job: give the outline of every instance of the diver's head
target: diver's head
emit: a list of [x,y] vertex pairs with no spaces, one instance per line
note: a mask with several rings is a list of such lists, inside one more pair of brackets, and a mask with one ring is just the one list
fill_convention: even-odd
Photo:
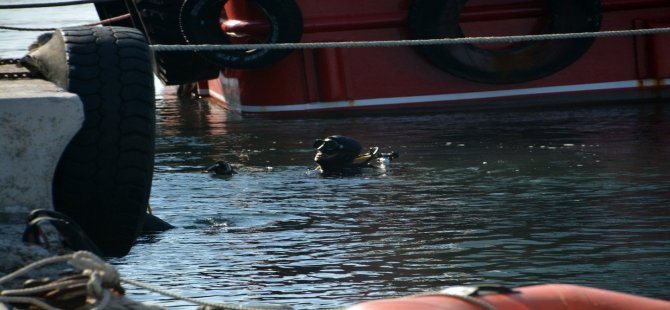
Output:
[[206,169],[206,172],[211,172],[217,175],[230,175],[235,174],[237,173],[232,166],[227,162],[222,161],[218,161],[218,162],[211,166]]
[[317,139],[313,146],[317,151],[314,160],[324,171],[329,170],[336,170],[341,169],[352,163],[362,150],[361,144],[357,141],[349,137],[338,135],[333,135],[323,139]]

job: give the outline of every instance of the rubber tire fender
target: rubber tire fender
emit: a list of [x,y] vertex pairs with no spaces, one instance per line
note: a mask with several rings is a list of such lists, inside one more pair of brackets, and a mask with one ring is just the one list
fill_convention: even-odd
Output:
[[[178,52],[154,52],[154,72],[165,85],[178,85],[216,78],[219,73],[219,68],[195,51],[180,51]],[[136,4],[141,15],[148,39],[151,44],[180,45],[187,44],[182,35],[179,23],[179,13],[184,0],[136,0]]]
[[143,34],[137,29],[122,27],[76,27],[57,30],[54,36],[63,41],[67,58],[66,89],[78,95],[83,103],[85,119],[81,129],[69,143],[59,161],[54,175],[53,190],[55,209],[74,219],[106,256],[123,256],[127,254],[141,231],[147,209],[153,175],[155,132],[155,94],[151,60],[151,52]]
[[[229,0],[186,0],[181,8],[180,22],[184,39],[190,44],[231,44],[230,39],[221,29],[219,20],[223,7]],[[303,33],[303,18],[300,9],[294,0],[248,0],[261,9],[269,21],[270,33],[265,43],[269,44],[280,43],[294,43],[300,41]],[[292,49],[259,49],[250,51],[200,51],[202,55],[222,68],[245,69],[255,69],[267,66],[280,60],[292,52]]]
[[[130,19],[112,22],[110,26],[134,27],[143,32],[150,44],[186,44],[181,34],[181,30],[179,26],[179,12],[184,0],[133,0],[142,20],[142,25],[137,25]],[[166,85],[178,85],[192,83],[198,81],[216,78],[219,73],[219,68],[195,52],[191,51],[182,51],[178,52],[154,52],[154,74]],[[100,19],[106,19],[129,13],[125,1],[114,1],[112,2],[96,2],[95,7]]]
[[[471,44],[431,45],[418,46],[418,50],[433,65],[455,76],[471,81],[494,84],[504,84],[517,83],[535,80],[550,75],[563,69],[578,60],[589,48],[593,42],[594,38],[581,38],[579,39],[532,41],[515,43],[505,48],[492,50],[477,47]],[[412,0],[408,12],[408,23],[411,39],[461,38],[465,36],[459,22],[460,13],[468,0]],[[565,33],[596,32],[600,30],[602,17],[600,0],[545,0],[548,12],[543,21],[542,34]]]

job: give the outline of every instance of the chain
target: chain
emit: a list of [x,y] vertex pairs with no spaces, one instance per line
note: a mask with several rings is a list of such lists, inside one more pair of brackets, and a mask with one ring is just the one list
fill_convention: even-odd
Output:
[[[40,78],[41,75],[26,71],[17,71],[13,72],[0,72],[0,80],[12,80],[25,79]],[[0,66],[5,65],[15,65],[20,68],[22,67],[21,64],[20,59],[4,59],[0,58]]]
[[4,59],[0,58],[0,65],[15,64],[20,64],[20,59]]

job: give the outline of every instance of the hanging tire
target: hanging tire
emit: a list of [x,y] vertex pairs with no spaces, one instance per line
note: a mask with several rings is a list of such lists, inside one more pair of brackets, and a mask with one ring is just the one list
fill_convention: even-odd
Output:
[[106,256],[122,256],[128,253],[141,230],[147,208],[151,188],[154,159],[155,121],[154,83],[151,65],[151,53],[142,33],[135,29],[120,27],[75,27],[56,31],[52,40],[60,40],[67,55],[63,86],[80,97],[84,107],[85,119],[82,127],[66,148],[57,166],[53,184],[54,205],[55,209],[73,218]]
[[[219,68],[214,64],[195,52],[191,51],[181,51],[177,52],[155,52],[154,72],[165,85],[178,85],[216,78],[219,73]],[[137,0],[136,4],[141,14],[145,30],[151,44],[180,45],[187,44],[182,35],[179,25],[179,13],[184,0]]]
[[[220,17],[223,7],[228,0],[186,0],[181,10],[180,22],[184,39],[190,44],[232,44],[230,37],[221,30]],[[299,42],[302,36],[303,28],[303,20],[301,12],[294,0],[248,0],[252,5],[256,5],[267,19],[269,26],[269,34],[263,43],[271,44],[276,43],[292,43]],[[217,63],[221,68],[250,69],[260,68],[275,63],[291,53],[292,49],[256,49],[258,50],[235,51],[215,51],[199,52],[210,61]]]
[[[427,60],[437,67],[458,77],[476,82],[496,84],[518,83],[538,79],[559,71],[576,61],[588,50],[594,40],[592,37],[583,39],[551,40],[515,43],[505,48],[492,50],[478,47],[470,44],[419,46],[419,50]],[[464,35],[458,20],[467,0],[412,0],[408,14],[409,31],[412,39],[460,38]],[[565,33],[594,32],[599,31],[601,24],[601,4],[599,0],[546,0],[548,12],[544,20],[543,33]]]

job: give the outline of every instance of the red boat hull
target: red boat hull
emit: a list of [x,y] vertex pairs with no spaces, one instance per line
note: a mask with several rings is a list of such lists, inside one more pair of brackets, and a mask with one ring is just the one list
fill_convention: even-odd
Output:
[[[620,36],[595,39],[586,52],[561,70],[530,81],[507,83],[491,83],[472,81],[446,72],[424,58],[416,47],[381,47],[304,49],[296,50],[280,61],[259,69],[224,69],[218,79],[198,82],[198,95],[212,98],[232,110],[250,114],[320,114],[337,112],[351,114],[367,111],[391,110],[396,111],[418,110],[437,108],[465,109],[569,104],[578,105],[623,101],[668,99],[670,93],[670,33],[638,36]],[[336,1],[296,0],[303,17],[304,31],[301,42],[320,42],[410,40],[407,17],[409,4],[408,0],[344,0]],[[535,34],[538,21],[546,14],[536,0],[470,0],[460,16],[460,25],[466,37],[499,36]],[[670,2],[651,0],[602,0],[600,31],[670,27]],[[236,19],[252,19],[241,11]],[[506,47],[490,45],[482,48],[493,49]],[[228,12],[228,18],[235,15]]]

